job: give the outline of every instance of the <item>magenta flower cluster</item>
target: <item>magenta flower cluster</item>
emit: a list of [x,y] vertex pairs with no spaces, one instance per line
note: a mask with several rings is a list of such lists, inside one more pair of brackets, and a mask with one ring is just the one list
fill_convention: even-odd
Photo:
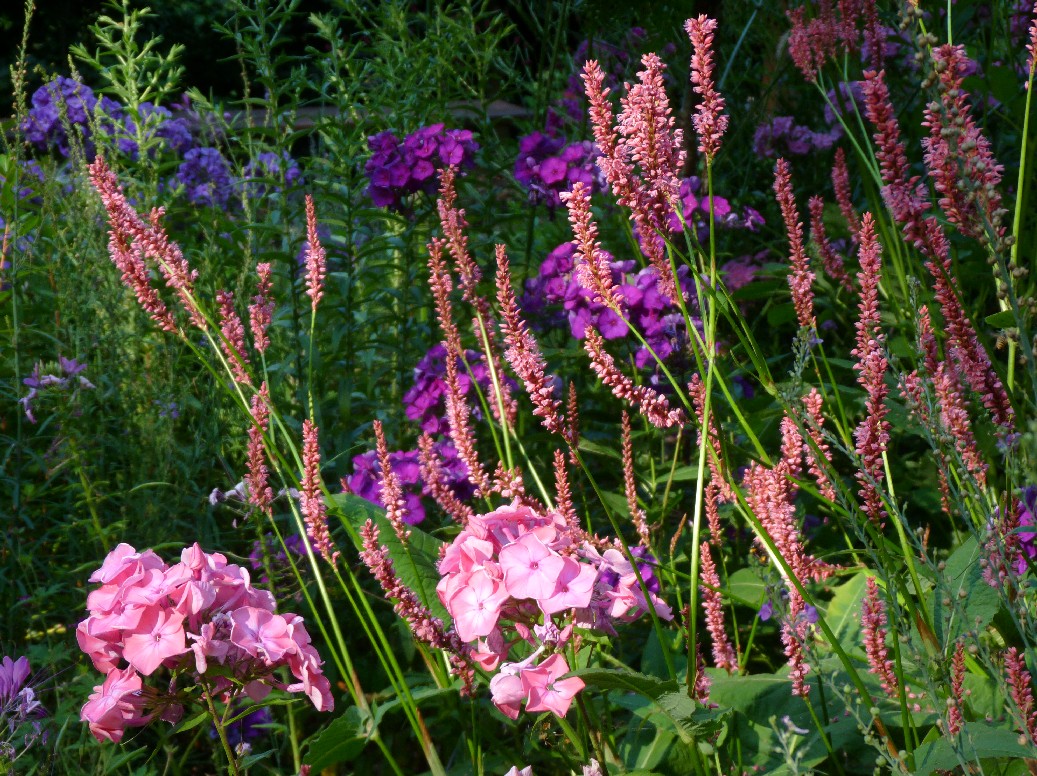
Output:
[[[516,502],[487,514],[473,516],[444,553],[439,568],[442,577],[436,589],[440,600],[450,613],[456,633],[465,642],[474,644],[472,659],[488,672],[496,672],[490,682],[492,701],[501,712],[515,720],[524,704],[527,712],[551,712],[562,717],[585,682],[577,678],[561,678],[571,670],[563,652],[576,626],[615,635],[614,623],[633,620],[652,607],[661,618],[672,618],[670,608],[652,591],[658,588],[649,566],[641,567],[648,594],[647,600],[633,568],[622,551],[612,546],[602,551],[578,535],[559,513],[541,513]],[[529,653],[515,660],[513,650]]]
[[[298,614],[275,614],[275,602],[270,592],[252,587],[248,570],[228,562],[221,553],[205,553],[197,543],[182,550],[180,562],[169,567],[153,550],[138,552],[125,542],[114,549],[89,580],[101,585],[86,598],[89,616],[76,627],[79,646],[106,677],[82,708],[81,717],[98,740],[120,741],[127,727],[140,726],[159,718],[173,723],[182,716],[184,698],[174,687],[188,678],[190,684],[206,683],[211,693],[223,696],[228,702],[242,693],[259,702],[275,687],[290,692],[304,692],[318,710],[331,710],[334,704],[328,680],[321,671],[322,662]],[[174,673],[172,683],[163,682],[163,690],[144,685],[144,679],[163,667]],[[281,683],[275,672],[286,666],[297,681],[290,684]]]
[[[404,503],[404,522],[414,525],[422,522],[426,515],[421,497],[429,492],[422,476],[418,450],[389,452],[390,467],[400,481]],[[353,457],[353,474],[348,478],[347,483],[352,493],[379,506],[385,507],[381,497],[382,474],[376,450]],[[444,483],[460,501],[466,501],[474,495],[474,486],[470,481],[467,467],[457,454],[455,447],[449,441],[441,441],[433,445]]]
[[401,210],[405,197],[420,192],[434,194],[437,187],[437,171],[449,166],[468,167],[474,165],[474,156],[479,147],[469,130],[445,129],[443,124],[439,123],[422,128],[410,134],[402,142],[392,131],[384,131],[368,138],[368,146],[372,153],[365,165],[365,172],[369,180],[368,193],[376,206]]
[[[429,349],[414,369],[414,384],[403,396],[406,418],[419,423],[421,430],[434,436],[450,433],[446,413],[446,397],[449,391],[446,380],[447,368],[447,348],[442,344],[438,344]],[[466,350],[464,360],[459,359],[457,364],[458,382],[462,395],[471,399],[471,405],[479,406],[473,394],[473,380],[485,396],[492,396],[493,387],[490,372],[482,353],[472,350]],[[515,389],[516,385],[511,381],[510,388]],[[479,418],[478,409],[474,411]]]
[[520,139],[514,170],[515,179],[528,190],[530,202],[534,204],[543,203],[553,209],[561,206],[561,194],[570,190],[574,183],[583,182],[591,193],[604,191],[606,183],[603,173],[597,165],[598,149],[591,141],[582,141],[566,144],[565,137],[552,137],[536,131]]
[[[580,284],[575,271],[574,257],[576,249],[572,242],[566,242],[551,251],[541,265],[538,276],[526,281],[523,309],[543,325],[568,325],[572,336],[580,341],[586,338],[588,327],[593,327],[606,339],[613,340],[626,337],[629,333],[628,321],[632,323],[644,337],[651,349],[662,359],[669,357],[687,337],[683,317],[677,307],[659,292],[655,267],[649,267],[638,270],[634,261],[615,261],[608,257],[612,273],[612,281],[621,296],[622,317],[597,300],[593,291]],[[642,369],[655,362],[650,351],[643,346],[636,349],[634,356],[637,367]],[[682,288],[686,293],[692,290],[687,268],[680,267],[678,273]]]

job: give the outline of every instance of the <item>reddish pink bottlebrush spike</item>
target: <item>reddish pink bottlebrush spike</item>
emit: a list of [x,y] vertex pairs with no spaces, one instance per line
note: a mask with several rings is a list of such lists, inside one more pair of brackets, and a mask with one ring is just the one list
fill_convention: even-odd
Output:
[[1025,88],[1030,89],[1030,82],[1037,71],[1037,2],[1035,2],[1032,13],[1034,17],[1029,27],[1027,49],[1028,53],[1027,68],[1029,74],[1030,75]]
[[617,312],[621,309],[622,296],[613,283],[610,264],[597,239],[598,231],[591,212],[590,189],[581,181],[574,183],[571,191],[563,193],[561,197],[567,208],[574,235],[573,243],[576,249],[573,258],[578,282],[594,294],[594,301],[604,305]]
[[947,712],[947,731],[950,736],[957,736],[961,730],[964,722],[962,711],[965,697],[964,688],[964,682],[966,666],[965,657],[965,651],[963,643],[959,640],[955,645],[955,650],[952,657],[951,670],[951,689]]
[[922,141],[925,159],[935,189],[940,196],[939,203],[949,221],[968,237],[988,239],[988,230],[994,232],[989,236],[999,241],[1003,236],[1001,197],[998,189],[1003,169],[994,157],[988,140],[974,121],[968,94],[962,88],[970,64],[963,46],[947,44],[934,49],[932,53],[934,69],[938,79],[939,99],[931,102],[926,107],[923,125],[929,128],[930,135]]
[[732,672],[738,670],[738,660],[737,655],[727,636],[724,622],[722,596],[720,592],[720,581],[715,564],[712,558],[708,542],[703,542],[700,547],[701,567],[701,580],[700,589],[707,628],[712,639],[714,663],[717,668]]
[[564,421],[560,413],[561,400],[555,397],[553,383],[546,373],[546,362],[535,339],[529,330],[521,315],[512,285],[511,275],[507,256],[503,245],[496,245],[497,268],[497,297],[501,318],[501,326],[506,348],[505,357],[521,380],[533,404],[533,414],[541,419],[543,425],[549,432],[561,434],[564,430]]
[[272,319],[275,306],[272,294],[273,287],[271,274],[272,268],[270,263],[261,263],[256,266],[257,278],[256,294],[252,299],[249,309],[250,326],[253,336],[253,341],[256,351],[263,354],[269,346],[270,340],[267,331]]
[[145,311],[166,331],[176,331],[176,325],[170,312],[151,285],[148,276],[147,259],[154,262],[169,288],[177,294],[192,323],[204,332],[208,329],[208,324],[193,299],[193,285],[199,274],[190,268],[179,247],[169,239],[159,223],[164,211],[158,208],[151,212],[147,222],[129,205],[114,173],[99,154],[89,168],[90,180],[100,196],[108,216],[110,228],[109,250],[113,261],[122,273],[124,283],[133,290]]
[[810,624],[807,619],[803,600],[796,589],[789,589],[789,608],[781,626],[781,637],[789,668],[789,675],[792,685],[791,695],[806,698],[811,689],[806,680],[812,667],[807,663],[804,647],[809,634]]
[[785,11],[791,25],[788,40],[789,53],[794,63],[808,82],[815,83],[818,73],[827,59],[836,55],[841,40],[849,49],[854,45],[856,15],[860,11],[855,7],[851,9],[851,4],[843,2],[838,3],[843,18],[837,19],[830,0],[820,0],[814,11],[814,18],[806,19],[805,6]]
[[555,500],[557,513],[561,515],[564,520],[571,539],[574,544],[582,541],[585,537],[579,518],[573,506],[571,487],[569,481],[565,455],[561,450],[554,450],[554,467],[556,496]]
[[691,78],[696,93],[700,95],[701,100],[692,119],[695,130],[699,137],[699,151],[707,157],[707,165],[711,163],[719,150],[722,137],[726,131],[728,123],[728,117],[721,114],[724,108],[724,98],[716,91],[713,79],[713,37],[717,24],[716,20],[701,15],[696,18],[688,19],[685,24],[685,29],[692,43]]
[[326,273],[326,253],[320,241],[314,201],[311,195],[306,195],[305,205],[307,226],[307,246],[305,254],[306,278],[307,295],[311,298],[311,310],[314,314],[318,304],[323,295],[324,282]]
[[644,512],[637,503],[632,441],[630,419],[625,409],[621,414],[621,446],[624,482],[624,491],[631,518],[640,541],[641,546],[648,548],[650,544],[650,536],[646,516]]
[[807,411],[807,431],[814,446],[804,444],[804,452],[806,456],[809,470],[816,482],[822,497],[831,502],[836,502],[836,493],[832,483],[826,472],[825,464],[831,464],[831,455],[829,447],[822,434],[824,418],[822,412],[823,400],[821,395],[815,388],[811,388],[810,392],[801,399]]
[[310,419],[305,419],[303,423],[303,474],[300,495],[300,509],[305,519],[308,535],[325,560],[334,565],[338,561],[339,553],[335,549],[328,530],[327,508],[323,497],[320,474],[320,456],[318,434],[318,429]]
[[918,245],[924,234],[923,220],[929,204],[919,184],[919,176],[911,174],[895,111],[890,100],[884,72],[869,70],[864,73],[865,79],[862,86],[867,117],[874,127],[873,135],[883,183],[883,197],[895,219],[902,227],[909,243]]
[[1029,738],[1031,742],[1037,744],[1037,711],[1035,711],[1031,675],[1027,669],[1024,656],[1014,647],[1010,647],[1005,654],[1005,667],[1010,694],[1022,721],[1022,730]]
[[860,229],[859,217],[853,204],[848,169],[843,148],[837,148],[835,154],[831,176],[836,200],[854,239]]
[[886,514],[876,485],[884,480],[883,454],[889,439],[889,423],[885,419],[887,409],[884,402],[888,391],[884,382],[888,364],[883,349],[884,340],[878,306],[878,294],[881,266],[881,250],[875,233],[874,220],[869,212],[862,216],[859,257],[861,270],[859,276],[860,291],[859,318],[857,325],[857,344],[852,353],[857,361],[853,368],[859,372],[858,381],[867,394],[865,417],[855,431],[856,453],[861,458],[861,468],[856,475],[861,487],[859,493],[863,501],[863,510],[876,525],[882,526]]
[[813,309],[813,292],[811,288],[814,276],[809,267],[809,260],[806,255],[803,243],[803,228],[798,216],[791,179],[791,170],[786,160],[779,158],[775,167],[774,191],[781,210],[786,227],[790,250],[789,256],[791,269],[788,280],[800,328],[813,328],[815,324]]
[[896,697],[899,692],[899,686],[894,669],[894,663],[889,657],[887,648],[885,644],[887,619],[885,604],[882,600],[874,577],[868,576],[866,596],[862,604],[861,622],[864,647],[871,673],[879,678],[883,689],[889,697]]
[[824,202],[822,198],[818,196],[810,197],[809,204],[811,238],[816,245],[824,268],[831,279],[841,285],[847,290],[852,292],[854,289],[852,281],[845,268],[843,259],[833,247],[829,241],[823,220]]
[[265,381],[251,400],[251,411],[252,421],[248,433],[247,458],[247,473],[245,479],[247,486],[249,502],[263,513],[269,513],[273,495],[268,483],[269,477],[269,470],[266,464],[266,455],[263,435],[268,430],[270,397],[267,384]]
[[673,426],[683,426],[686,420],[683,410],[671,407],[667,398],[648,386],[634,384],[632,380],[620,371],[613,359],[604,349],[604,342],[600,334],[592,327],[588,327],[584,347],[591,360],[591,367],[606,386],[610,387],[617,398],[627,401],[636,408],[654,425],[660,428],[669,428]]
[[360,555],[381,587],[386,598],[393,601],[396,614],[406,621],[415,637],[430,646],[448,652],[451,665],[451,671],[462,679],[463,684],[462,695],[471,695],[474,689],[475,673],[471,658],[471,650],[453,630],[447,632],[442,621],[423,605],[417,595],[398,578],[387,548],[380,544],[379,530],[372,520],[368,520],[360,531],[364,548]]
[[406,544],[411,534],[405,521],[406,513],[406,505],[399,477],[393,469],[390,461],[388,449],[381,421],[375,420],[372,425],[376,440],[377,455],[381,471],[380,476],[380,494],[382,502],[385,506],[386,517],[401,543]]
[[221,348],[226,356],[235,380],[239,383],[251,386],[251,379],[245,368],[249,363],[245,342],[245,331],[241,320],[234,308],[233,296],[230,292],[221,290],[216,294],[216,300],[219,306],[221,338],[220,342]]

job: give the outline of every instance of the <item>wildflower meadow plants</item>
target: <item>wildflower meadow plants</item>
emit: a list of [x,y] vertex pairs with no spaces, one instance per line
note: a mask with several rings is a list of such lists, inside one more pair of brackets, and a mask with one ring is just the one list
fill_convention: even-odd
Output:
[[[186,134],[158,95],[123,86],[119,105],[70,78],[47,81],[19,123],[26,140],[70,160],[70,186],[89,185],[93,233],[107,232],[108,277],[117,277],[147,338],[174,346],[220,420],[220,476],[198,500],[217,529],[139,551],[104,521],[104,500],[91,502],[92,575],[75,591],[86,610],[67,631],[92,666],[57,693],[105,748],[126,747],[110,769],[130,767],[136,738],[166,755],[165,771],[187,772],[212,727],[228,772],[531,773],[1027,773],[1037,762],[1035,559],[1037,555],[1037,364],[1034,360],[1032,86],[1037,73],[1037,6],[1022,13],[964,1],[939,8],[809,0],[781,15],[748,10],[741,32],[702,14],[685,21],[680,47],[647,54],[585,43],[563,104],[535,95],[540,109],[514,142],[443,112],[398,116],[340,105],[363,132],[322,124],[321,148],[360,153],[339,186],[327,183],[330,160],[303,159],[257,141],[280,132],[276,110],[245,155],[228,123],[216,134],[207,118]],[[83,456],[76,418],[101,411],[110,392],[105,366],[72,348],[30,360],[11,400],[18,428],[58,429],[49,455]],[[11,729],[0,762],[46,747],[44,701],[24,659],[3,661],[0,695]],[[734,52],[763,26],[783,39],[766,117],[751,122],[743,83],[724,94]],[[293,11],[284,5],[262,21],[238,6],[234,27],[275,107],[307,82],[266,60],[258,41]],[[4,162],[5,244],[31,250],[36,189],[49,185],[14,156]],[[321,96],[356,66],[331,18],[312,20],[327,51]],[[392,349],[336,344],[364,322],[364,294],[401,341]],[[390,385],[354,402],[366,368],[394,376]],[[214,225],[201,244],[178,239],[207,218]],[[269,730],[270,750],[253,753],[253,725]],[[10,296],[27,299],[26,276],[15,265]],[[394,256],[379,275],[363,263],[386,250]],[[147,63],[172,78],[174,55]],[[205,257],[230,245],[238,265]],[[979,37],[979,18],[1006,29]]]

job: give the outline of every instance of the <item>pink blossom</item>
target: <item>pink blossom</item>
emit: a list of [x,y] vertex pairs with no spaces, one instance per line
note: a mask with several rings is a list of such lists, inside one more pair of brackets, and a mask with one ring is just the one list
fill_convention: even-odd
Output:
[[590,603],[597,574],[596,570],[589,565],[580,563],[570,558],[563,558],[563,565],[557,576],[555,592],[545,599],[539,599],[539,604],[543,612],[548,616],[568,609],[587,607]]
[[553,552],[534,534],[526,534],[519,540],[502,549],[500,555],[500,564],[504,574],[505,585],[509,594],[518,599],[531,598],[539,600],[548,598],[554,594],[564,562],[560,555]]
[[267,610],[250,607],[241,607],[230,614],[232,623],[229,641],[251,655],[260,657],[271,663],[277,662],[287,653],[295,648],[295,644],[288,636],[288,626],[284,618]]
[[131,635],[126,636],[123,655],[128,662],[145,676],[149,676],[168,658],[176,657],[187,651],[182,615],[165,611],[156,607],[150,607],[142,610],[138,621]]
[[500,581],[491,577],[482,569],[474,572],[458,575],[458,588],[449,601],[448,608],[454,620],[454,626],[461,639],[467,642],[490,634],[494,629],[499,618],[501,606],[509,595]]
[[114,669],[109,672],[102,685],[96,687],[81,711],[81,719],[89,724],[90,731],[99,741],[106,740],[118,743],[122,738],[125,727],[145,724],[148,720],[141,713],[143,702],[141,697],[142,679],[133,668],[128,667],[122,670]]
[[526,708],[528,712],[550,711],[560,717],[565,716],[575,695],[586,686],[577,676],[566,679],[559,678],[570,671],[569,665],[561,654],[556,653],[549,657],[536,667],[523,670],[520,674],[523,686],[526,690],[528,698]]
[[501,671],[490,680],[489,688],[491,693],[491,698],[495,706],[504,714],[513,720],[517,718],[521,710],[521,704],[526,698],[526,693],[522,681],[518,675],[505,672],[505,666],[501,666]]

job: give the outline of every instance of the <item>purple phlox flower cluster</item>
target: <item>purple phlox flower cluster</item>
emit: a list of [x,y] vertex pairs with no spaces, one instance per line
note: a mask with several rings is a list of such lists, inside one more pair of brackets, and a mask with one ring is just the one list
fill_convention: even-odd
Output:
[[[628,321],[633,324],[660,358],[665,359],[678,349],[686,338],[683,318],[678,309],[659,292],[655,267],[649,267],[638,270],[635,262],[609,260],[613,282],[622,298],[621,315],[595,300],[593,292],[579,284],[574,268],[575,246],[570,241],[555,248],[542,263],[537,277],[527,280],[522,310],[541,327],[567,324],[573,337],[579,340],[585,339],[589,325],[594,327],[606,339],[621,339],[629,334]],[[638,369],[655,362],[648,348],[638,347],[633,356]],[[691,292],[692,284],[686,267],[680,267],[678,273],[682,291]]]
[[606,183],[603,173],[597,165],[598,149],[591,141],[582,141],[566,144],[564,137],[551,137],[536,131],[520,139],[518,156],[515,163],[514,172],[516,180],[528,189],[531,203],[536,204],[542,202],[552,209],[561,206],[560,194],[570,190],[574,183],[583,182],[592,193],[604,191]]
[[196,143],[191,124],[185,117],[176,117],[166,108],[150,102],[141,103],[136,118],[117,101],[105,96],[98,99],[91,88],[71,78],[60,76],[38,89],[32,96],[32,106],[20,128],[27,141],[41,150],[55,149],[64,157],[70,153],[69,139],[61,116],[64,109],[68,126],[79,128],[87,145],[88,156],[92,156],[93,148],[90,140],[94,127],[111,140],[119,151],[134,159],[139,155],[136,120],[143,122],[145,138],[160,138],[162,146],[176,154],[183,154]]
[[[77,642],[97,670],[107,675],[81,709],[81,716],[97,739],[120,742],[127,727],[142,726],[157,718],[174,724],[182,717],[184,696],[165,680],[152,687],[144,682],[162,668],[187,674],[193,684],[205,679],[214,694],[229,703],[245,694],[255,702],[263,701],[272,687],[305,694],[319,711],[332,711],[334,704],[329,680],[322,674],[322,662],[299,615],[291,613],[277,614],[275,598],[267,591],[252,586],[249,572],[218,553],[205,553],[197,543],[182,550],[179,562],[169,566],[151,550],[139,552],[124,542],[114,549],[88,580],[99,585],[87,596],[88,617],[77,625]],[[286,667],[298,682],[286,685],[279,679],[278,670]]]
[[[697,239],[701,242],[707,242],[709,233],[709,195],[702,190],[702,180],[695,175],[681,180],[679,192],[684,224],[695,227]],[[713,215],[717,227],[721,229],[734,230],[744,229],[755,233],[765,221],[760,213],[747,205],[740,212],[735,209],[727,198],[713,193]],[[667,225],[673,234],[681,233],[684,227],[676,212],[671,209],[667,216]],[[640,236],[635,230],[635,235],[640,242]]]
[[[446,378],[447,366],[447,351],[444,345],[438,344],[430,348],[414,369],[414,385],[404,394],[403,401],[407,418],[419,422],[421,430],[434,436],[450,433],[446,409],[446,397],[449,391]],[[458,382],[462,394],[467,397],[472,393],[472,378],[486,396],[493,396],[492,378],[483,354],[473,350],[466,350],[463,363],[459,358],[457,366]],[[477,417],[481,417],[477,402],[473,401],[472,413]],[[512,390],[517,390],[517,385],[510,377],[506,377]]]
[[222,208],[226,206],[233,192],[233,183],[230,164],[217,148],[207,147],[191,148],[184,156],[173,181],[174,186],[182,187],[189,202],[196,205]]
[[285,150],[280,154],[273,152],[260,153],[244,167],[242,174],[243,185],[249,196],[260,197],[281,192],[281,183],[290,188],[298,185],[303,181],[298,162]]
[[1020,494],[1019,503],[1019,527],[1016,532],[1021,552],[1016,560],[1016,572],[1021,575],[1026,571],[1030,563],[1037,561],[1037,486],[1030,485],[1023,488]]
[[755,280],[769,259],[770,253],[767,249],[752,255],[744,255],[731,260],[722,265],[720,269],[724,283],[729,292],[734,292],[748,285]]
[[20,128],[27,141],[41,149],[56,148],[61,155],[67,157],[70,152],[69,140],[62,118],[63,113],[69,126],[81,128],[86,138],[90,133],[89,121],[97,104],[97,99],[92,89],[78,81],[63,76],[59,76],[35,91],[31,99],[32,105]]
[[[404,506],[404,522],[415,525],[423,521],[426,515],[421,497],[429,492],[422,477],[418,450],[390,452],[389,459],[392,470],[397,476],[403,492]],[[381,499],[381,467],[375,450],[353,457],[353,473],[347,481],[350,491],[356,495],[379,506],[385,506]],[[448,441],[440,441],[435,444],[434,448],[445,485],[450,488],[459,500],[466,501],[474,495],[475,489],[469,478],[468,468],[458,456],[455,447]]]
[[434,195],[438,184],[437,171],[449,166],[461,168],[471,167],[479,147],[469,130],[445,129],[443,124],[439,123],[418,129],[401,141],[392,131],[384,131],[368,138],[368,145],[372,154],[365,164],[365,172],[369,181],[368,193],[376,206],[402,210],[404,198],[418,192]]
[[754,137],[754,153],[763,158],[770,158],[805,155],[829,150],[843,133],[840,127],[832,127],[826,132],[816,132],[805,126],[797,124],[793,116],[776,116],[771,121],[760,124],[757,128]]
[[[9,765],[20,756],[17,747],[12,743],[18,734],[22,736],[20,747],[23,753],[38,740],[46,737],[41,720],[47,712],[37,697],[28,659],[24,656],[14,659],[4,656],[0,665],[0,731],[6,731],[6,735],[0,732],[0,763]],[[30,727],[24,728],[27,723]]]
[[845,123],[852,125],[855,120],[855,113],[862,116],[866,114],[865,102],[863,92],[863,81],[838,82],[837,88],[827,91],[827,101],[824,108],[824,117],[826,121],[834,130],[838,130],[837,140],[843,134],[839,122],[840,116]]
[[80,364],[74,359],[69,359],[59,356],[59,367],[61,374],[43,373],[43,366],[40,361],[35,364],[32,374],[28,377],[23,379],[23,384],[29,388],[29,392],[19,400],[30,423],[36,424],[36,420],[33,410],[33,403],[42,393],[57,390],[95,389],[95,387],[88,379],[81,374],[86,368],[85,364]]

